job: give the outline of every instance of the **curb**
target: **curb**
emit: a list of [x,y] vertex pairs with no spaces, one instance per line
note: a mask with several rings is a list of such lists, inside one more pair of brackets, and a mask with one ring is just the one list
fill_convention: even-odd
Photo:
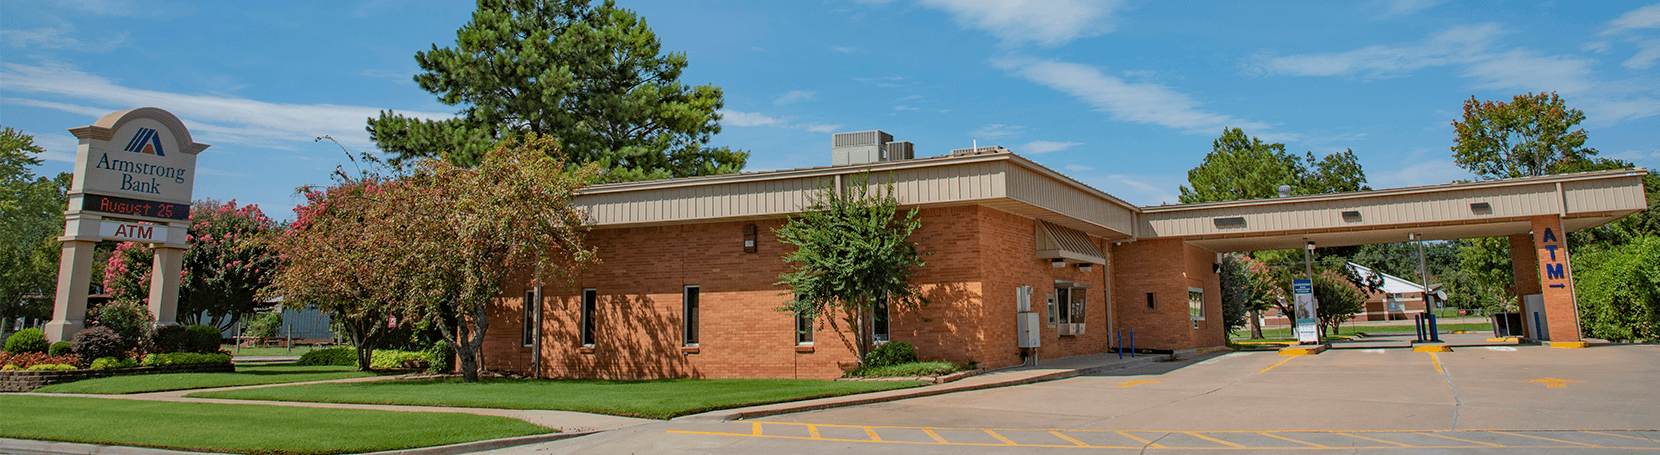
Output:
[[[219,454],[212,452],[194,452],[142,447],[0,438],[0,453],[27,455],[186,455]],[[572,438],[598,433],[597,431],[569,433],[553,433],[458,443],[449,445],[365,453],[362,455],[452,455],[493,450],[504,448]]]
[[[994,382],[966,385],[955,383],[940,384],[896,391],[874,396],[853,395],[841,399],[833,398],[821,399],[827,401],[815,403],[809,402],[793,405],[786,404],[764,405],[748,408],[712,411],[680,417],[670,420],[711,421],[732,421],[811,411],[863,405],[961,392],[1030,384],[1070,378],[1155,363],[1170,357],[1162,355],[1149,355],[1110,364],[1078,369],[1070,369]],[[1176,354],[1199,355],[1220,350],[1178,350]]]

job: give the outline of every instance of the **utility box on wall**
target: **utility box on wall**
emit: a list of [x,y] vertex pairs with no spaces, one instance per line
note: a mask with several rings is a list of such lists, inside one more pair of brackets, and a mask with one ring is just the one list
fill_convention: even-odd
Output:
[[1024,348],[1034,348],[1040,346],[1040,339],[1042,323],[1040,318],[1040,314],[1035,312],[1025,312],[1021,313],[1017,313],[1018,326],[1017,333],[1018,340],[1017,347]]

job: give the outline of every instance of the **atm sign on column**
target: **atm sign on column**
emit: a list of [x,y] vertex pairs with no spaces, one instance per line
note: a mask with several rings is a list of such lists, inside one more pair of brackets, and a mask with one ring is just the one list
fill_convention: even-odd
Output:
[[119,240],[152,243],[164,243],[167,239],[167,227],[163,225],[148,224],[144,223],[111,221],[105,220],[100,227],[101,237],[107,240]]

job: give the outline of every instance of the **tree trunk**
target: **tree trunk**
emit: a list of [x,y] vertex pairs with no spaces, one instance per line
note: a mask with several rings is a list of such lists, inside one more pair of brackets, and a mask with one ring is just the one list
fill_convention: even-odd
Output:
[[1250,339],[1257,340],[1265,338],[1262,331],[1260,312],[1257,309],[1250,312],[1250,324],[1251,330]]

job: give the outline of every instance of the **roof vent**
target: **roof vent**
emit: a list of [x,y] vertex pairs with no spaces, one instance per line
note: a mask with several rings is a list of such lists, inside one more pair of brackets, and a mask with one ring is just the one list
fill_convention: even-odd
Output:
[[1009,153],[1009,150],[1001,146],[997,146],[984,146],[969,148],[954,149],[949,153],[953,156],[996,153]]
[[833,134],[832,157],[832,165],[836,166],[869,164],[884,160],[888,155],[888,143],[893,141],[893,135],[878,130],[839,133]]

